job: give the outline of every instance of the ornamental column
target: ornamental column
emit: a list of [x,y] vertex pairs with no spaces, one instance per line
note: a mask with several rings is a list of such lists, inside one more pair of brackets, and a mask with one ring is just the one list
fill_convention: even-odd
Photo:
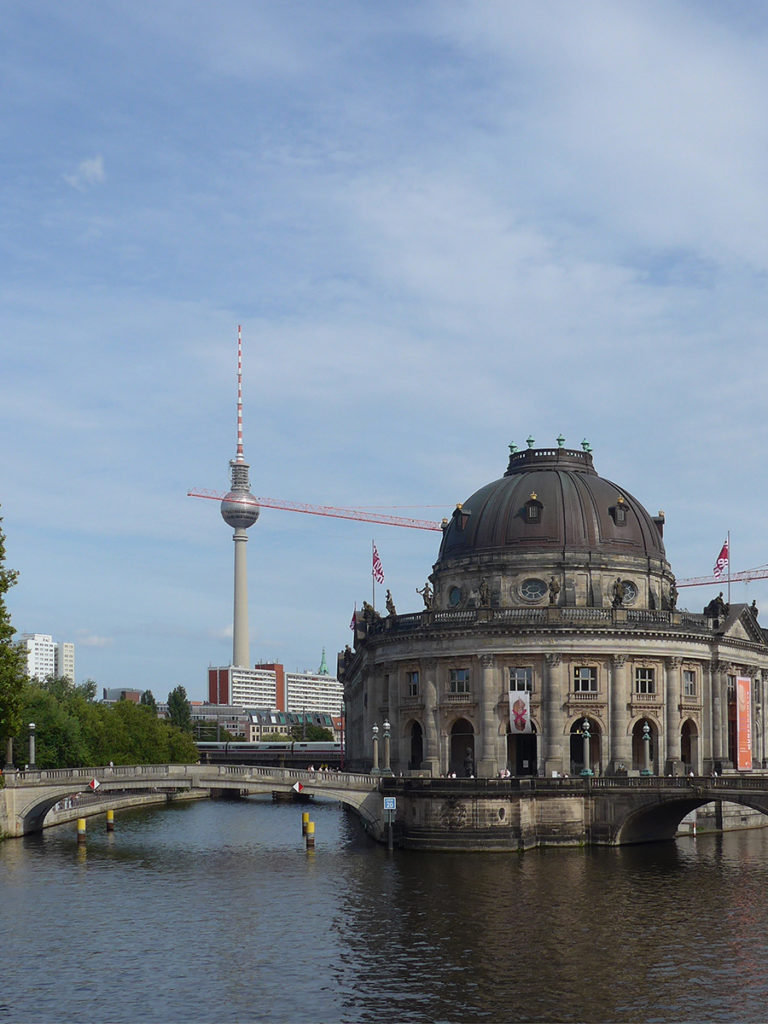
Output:
[[613,775],[619,771],[629,771],[632,766],[632,757],[631,736],[628,731],[629,720],[628,711],[629,695],[627,685],[625,668],[627,660],[627,655],[615,655],[611,658],[610,697],[610,771]]
[[562,655],[558,653],[545,654],[545,666],[542,705],[545,714],[544,735],[544,777],[551,777],[554,771],[561,775],[570,765],[570,747],[566,759],[563,747],[564,742],[565,720],[564,704],[566,695],[563,683],[562,666]]
[[480,755],[476,762],[476,773],[479,778],[494,778],[498,771],[498,717],[496,711],[498,695],[497,673],[495,669],[495,657],[491,654],[482,654],[480,658],[481,671],[480,678]]
[[439,719],[438,694],[436,679],[436,673],[437,663],[436,659],[428,659],[421,662],[421,670],[424,680],[424,758],[421,767],[429,771],[433,777],[440,777],[440,761],[439,736],[437,724]]
[[713,740],[713,759],[724,767],[728,766],[728,703],[727,680],[729,664],[718,660],[713,666],[712,705]]
[[665,658],[665,717],[664,721],[666,756],[664,771],[664,775],[678,775],[681,771],[680,767],[682,759],[679,705],[682,698],[682,678],[681,673],[682,659],[678,657]]

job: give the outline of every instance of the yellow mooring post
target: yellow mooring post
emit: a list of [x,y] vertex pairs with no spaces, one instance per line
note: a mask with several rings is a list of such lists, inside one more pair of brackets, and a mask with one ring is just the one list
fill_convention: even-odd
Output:
[[110,832],[114,831],[114,810],[109,808],[106,812],[106,830]]
[[86,818],[77,818],[77,839],[78,843],[85,843],[86,839]]
[[306,812],[302,812],[302,835],[306,836],[307,832],[307,826],[309,822],[309,812],[304,811]]
[[311,821],[307,821],[306,830],[306,850],[315,849],[315,823]]

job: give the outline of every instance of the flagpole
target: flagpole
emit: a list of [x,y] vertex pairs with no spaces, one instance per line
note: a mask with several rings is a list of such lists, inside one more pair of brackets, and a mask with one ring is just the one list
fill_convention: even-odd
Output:
[[372,607],[375,612],[375,579],[374,556],[375,541],[372,538],[372,557],[371,562],[372,568],[371,572],[372,578]]
[[731,598],[731,563],[732,559],[731,554],[730,531],[727,532],[728,556],[728,603],[730,606]]

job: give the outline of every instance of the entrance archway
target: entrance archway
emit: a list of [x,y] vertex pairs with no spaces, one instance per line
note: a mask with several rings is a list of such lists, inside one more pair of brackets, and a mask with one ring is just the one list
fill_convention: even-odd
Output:
[[410,756],[408,766],[409,770],[416,770],[420,768],[423,761],[423,731],[421,726],[418,722],[414,722],[411,727],[410,744]]
[[[657,731],[654,722],[650,719],[642,718],[635,723],[632,733],[632,765],[633,769],[641,771],[645,768],[645,758],[644,745],[648,743],[648,748],[649,769],[652,774],[656,774]],[[649,727],[649,741],[644,740],[644,727],[646,723]]]
[[586,717],[590,734],[589,745],[589,764],[585,766],[584,761],[584,745],[583,726],[586,716],[580,716],[573,724],[570,731],[570,771],[572,775],[578,775],[587,766],[595,775],[600,774],[602,738],[600,726],[595,720]]
[[452,725],[450,737],[450,752],[448,770],[450,774],[455,773],[457,777],[468,777],[475,774],[475,744],[474,730],[470,722],[461,717]]
[[693,771],[695,775],[699,773],[698,742],[698,731],[695,724],[691,719],[687,719],[683,724],[681,731],[681,758],[685,767],[685,772]]
[[522,733],[512,733],[507,726],[506,742],[507,760],[507,767],[513,776],[528,776],[537,774],[537,736],[536,727],[532,724],[532,733],[528,734]]

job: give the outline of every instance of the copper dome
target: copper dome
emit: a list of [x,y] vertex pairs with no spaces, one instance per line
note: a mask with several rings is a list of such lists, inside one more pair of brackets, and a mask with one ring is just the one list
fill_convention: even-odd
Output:
[[496,554],[513,549],[520,554],[540,552],[555,555],[590,553],[597,556],[637,556],[666,561],[662,537],[663,515],[654,518],[626,489],[599,476],[595,470],[590,452],[555,448],[551,449],[531,449],[512,453],[505,476],[482,487],[457,508],[445,530],[436,568],[458,559]]

